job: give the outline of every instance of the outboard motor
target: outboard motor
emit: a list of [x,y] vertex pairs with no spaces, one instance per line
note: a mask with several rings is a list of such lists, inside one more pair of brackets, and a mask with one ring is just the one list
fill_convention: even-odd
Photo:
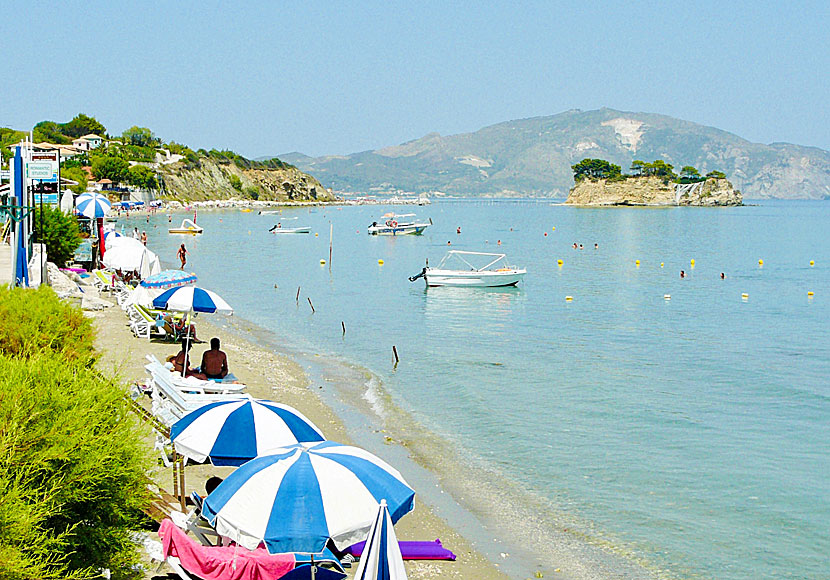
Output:
[[425,266],[418,275],[412,276],[408,278],[410,282],[414,282],[420,278],[424,277],[427,269]]

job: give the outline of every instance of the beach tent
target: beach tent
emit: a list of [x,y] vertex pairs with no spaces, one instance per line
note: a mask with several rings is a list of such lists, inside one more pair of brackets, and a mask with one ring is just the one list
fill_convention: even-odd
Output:
[[248,549],[255,549],[262,541],[270,553],[293,552],[316,553],[322,551],[330,537],[340,551],[365,538],[374,520],[381,501],[386,499],[393,523],[414,508],[414,492],[399,472],[374,455],[360,448],[331,442],[289,446],[277,453],[256,458],[244,464],[226,478],[204,501],[202,514],[220,535],[227,536]]

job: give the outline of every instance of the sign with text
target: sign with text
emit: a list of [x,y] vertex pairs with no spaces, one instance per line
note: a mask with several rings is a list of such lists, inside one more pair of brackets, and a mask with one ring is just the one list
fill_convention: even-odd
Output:
[[26,163],[27,178],[34,180],[45,180],[53,178],[53,168],[51,162],[36,162],[32,161]]
[[45,204],[58,204],[58,193],[35,193],[34,201],[36,205],[41,203]]

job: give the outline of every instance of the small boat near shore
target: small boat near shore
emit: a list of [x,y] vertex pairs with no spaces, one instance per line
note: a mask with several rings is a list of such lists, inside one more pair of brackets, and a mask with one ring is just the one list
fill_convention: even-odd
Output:
[[269,232],[275,234],[298,234],[302,233],[306,234],[311,232],[311,227],[310,226],[306,227],[284,228],[272,228]]
[[[413,282],[419,278],[423,277],[428,287],[445,286],[470,287],[498,287],[515,286],[521,281],[526,273],[526,269],[521,269],[507,265],[506,254],[474,252],[452,250],[442,259],[437,268],[424,267],[421,273],[408,279]],[[470,260],[476,260],[475,256],[486,258],[486,263],[480,267],[473,264]],[[451,269],[446,263],[464,265],[464,269]]]
[[420,235],[428,227],[432,225],[432,221],[426,222],[418,222],[414,220],[409,220],[405,218],[414,218],[415,214],[401,214],[387,213],[381,217],[386,220],[384,223],[373,222],[368,228],[369,235],[388,235],[392,236],[403,235]]
[[190,234],[194,235],[203,233],[204,229],[196,224],[196,223],[189,219],[184,219],[180,227],[178,228],[172,228],[168,229],[168,233],[173,234]]

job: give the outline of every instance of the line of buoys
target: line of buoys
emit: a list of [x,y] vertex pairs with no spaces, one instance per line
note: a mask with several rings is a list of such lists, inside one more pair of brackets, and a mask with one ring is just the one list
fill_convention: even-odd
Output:
[[378,264],[380,265],[384,265],[384,260],[382,259],[378,259]]
[[571,296],[566,296],[565,299],[566,302],[570,302],[573,301],[573,297]]

